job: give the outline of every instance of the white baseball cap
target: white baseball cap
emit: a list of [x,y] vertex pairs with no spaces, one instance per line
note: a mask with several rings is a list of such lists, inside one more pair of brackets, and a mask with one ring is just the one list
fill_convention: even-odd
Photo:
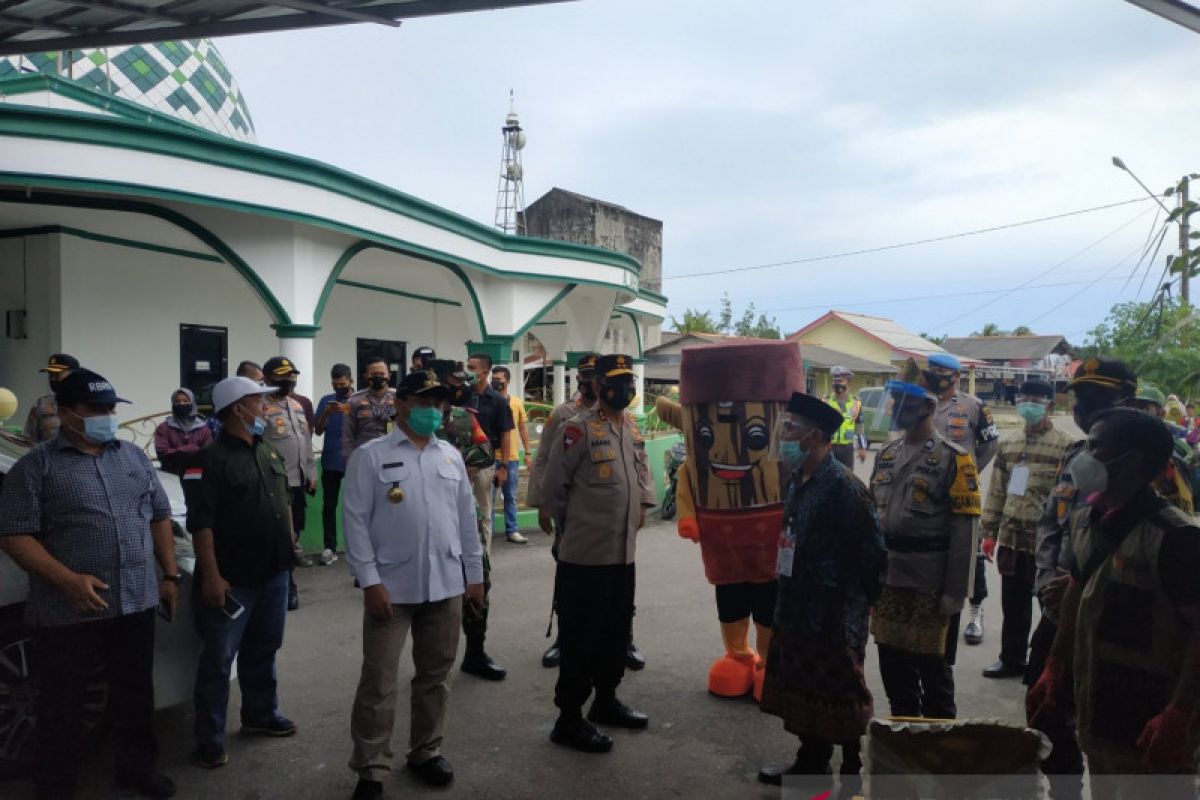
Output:
[[265,387],[245,377],[238,376],[225,379],[216,384],[213,390],[213,401],[214,413],[218,413],[230,405],[247,396],[269,394],[276,390],[272,387]]

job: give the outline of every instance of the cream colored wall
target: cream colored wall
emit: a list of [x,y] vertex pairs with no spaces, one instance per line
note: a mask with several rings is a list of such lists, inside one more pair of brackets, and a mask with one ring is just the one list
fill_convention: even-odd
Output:
[[867,335],[850,325],[839,319],[834,318],[826,321],[802,336],[799,340],[802,344],[808,342],[879,363],[886,364],[891,362],[891,348]]
[[7,424],[23,425],[25,417],[35,399],[49,391],[46,375],[37,371],[45,366],[48,355],[60,351],[60,309],[58,297],[58,236],[53,234],[0,240],[0,310],[22,309],[26,311],[26,339],[12,339],[0,334],[0,385],[15,392],[19,405],[16,415]]

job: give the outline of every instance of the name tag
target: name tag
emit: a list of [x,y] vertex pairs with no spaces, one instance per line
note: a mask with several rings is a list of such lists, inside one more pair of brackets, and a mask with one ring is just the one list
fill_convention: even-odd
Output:
[[791,577],[795,551],[790,542],[785,546],[781,546],[778,551],[776,568],[777,574],[787,577]]
[[1024,496],[1027,490],[1030,471],[1029,467],[1022,464],[1014,467],[1011,472],[1007,488],[1007,494],[1015,496]]

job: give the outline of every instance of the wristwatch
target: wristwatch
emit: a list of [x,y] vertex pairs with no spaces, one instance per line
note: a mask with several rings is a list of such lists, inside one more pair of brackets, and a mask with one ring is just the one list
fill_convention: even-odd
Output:
[[181,578],[179,574],[168,575],[164,574],[160,580],[163,581],[168,581],[177,584],[181,583]]

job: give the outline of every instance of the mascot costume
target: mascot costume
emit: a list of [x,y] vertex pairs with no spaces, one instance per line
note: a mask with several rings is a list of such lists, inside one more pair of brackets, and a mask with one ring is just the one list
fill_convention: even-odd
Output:
[[[688,454],[677,475],[678,533],[699,543],[706,577],[714,587],[725,653],[710,666],[708,678],[708,691],[722,697],[740,697],[751,691],[759,699],[776,598],[776,559],[783,514],[783,488],[787,478],[769,452],[774,430],[793,392],[805,388],[799,348],[794,342],[762,342],[709,345],[682,350],[679,404],[662,397],[655,402],[660,418],[683,432]],[[752,617],[756,628],[755,649],[749,644],[749,630]]]

